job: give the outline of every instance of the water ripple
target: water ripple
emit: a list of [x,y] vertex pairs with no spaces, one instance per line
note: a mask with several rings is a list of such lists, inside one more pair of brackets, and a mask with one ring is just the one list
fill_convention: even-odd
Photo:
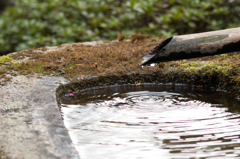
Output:
[[[231,105],[239,105],[238,101],[226,96],[220,96],[215,92],[211,92],[211,96],[206,92],[195,92],[191,89],[186,91],[185,86],[166,87],[160,86],[148,86],[138,88],[131,86],[125,86],[125,88],[111,89],[102,89],[91,94],[91,90],[87,97],[81,96],[75,104],[73,99],[65,99],[62,96],[62,110],[64,122],[77,149],[81,158],[107,159],[118,158],[116,159],[127,158],[141,158],[155,159],[164,158],[235,158],[240,156],[240,114],[232,111]],[[214,97],[213,101],[219,101],[216,103],[210,102]]]

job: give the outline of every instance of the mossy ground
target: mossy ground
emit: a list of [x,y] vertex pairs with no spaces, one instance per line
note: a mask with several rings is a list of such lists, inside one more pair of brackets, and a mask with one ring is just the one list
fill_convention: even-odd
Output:
[[[97,85],[101,86],[105,83],[112,83],[107,81],[115,80],[138,84],[142,82],[150,82],[157,81],[174,82],[192,84],[196,85],[196,89],[201,89],[204,85],[213,86],[220,90],[225,90],[240,96],[240,56],[238,52],[207,57],[161,63],[155,67],[140,67],[139,63],[143,56],[145,55],[158,44],[164,40],[162,39],[145,39],[148,37],[140,35],[144,38],[136,38],[129,40],[113,41],[95,45],[84,45],[80,43],[71,44],[63,48],[63,46],[57,46],[61,49],[46,52],[49,48],[41,48],[26,50],[10,56],[13,60],[25,58],[29,59],[27,62],[15,63],[10,66],[0,68],[0,76],[3,76],[10,71],[16,71],[20,74],[29,74],[38,73],[58,76],[62,76],[74,83],[79,83],[80,80],[87,79],[94,76],[103,77],[96,81],[93,85]],[[86,82],[85,85],[81,85],[81,89],[88,86]]]

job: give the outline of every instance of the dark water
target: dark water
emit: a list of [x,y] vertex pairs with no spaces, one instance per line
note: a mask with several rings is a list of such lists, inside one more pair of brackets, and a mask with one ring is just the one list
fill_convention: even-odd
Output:
[[138,159],[142,158],[149,159],[190,158],[237,158],[240,154],[240,113],[239,115],[240,102],[229,95],[222,92],[215,92],[208,88],[204,90],[201,88],[191,88],[181,85],[152,85],[130,86],[125,85],[96,89],[90,89],[80,96],[68,96],[69,94],[63,95],[61,99],[62,113],[64,118],[64,122],[69,132],[74,144],[82,159]]

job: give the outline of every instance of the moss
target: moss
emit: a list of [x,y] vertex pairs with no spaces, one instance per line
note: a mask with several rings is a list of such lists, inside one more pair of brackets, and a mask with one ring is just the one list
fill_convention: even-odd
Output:
[[126,38],[123,32],[120,32],[117,37],[118,42],[119,41],[122,41]]
[[3,63],[8,62],[12,62],[12,59],[8,56],[0,56],[0,62]]
[[[0,75],[5,75],[8,71],[13,70],[25,75],[35,73],[48,74],[52,74],[56,76],[62,76],[74,83],[78,83],[85,80],[91,82],[83,86],[86,87],[92,84],[97,86],[103,83],[112,84],[118,80],[119,83],[128,82],[126,83],[157,82],[176,82],[196,85],[196,87],[200,86],[209,85],[219,89],[224,90],[240,95],[240,57],[239,53],[233,53],[193,59],[161,63],[156,67],[140,67],[138,64],[142,57],[155,47],[156,41],[162,41],[162,39],[144,39],[144,41],[140,40],[133,41],[129,40],[106,42],[94,46],[79,44],[73,44],[66,46],[59,46],[57,50],[43,53],[43,48],[26,50],[13,55],[12,58],[17,58],[19,57],[32,59],[30,61],[21,63],[16,63],[10,66],[0,68]],[[103,81],[91,81],[89,77],[96,77],[97,75]]]
[[[143,39],[139,40],[135,40],[134,44],[129,41],[113,42],[104,42],[103,44],[94,46],[89,45],[77,44],[73,44],[67,47],[59,46],[59,50],[53,51],[46,53],[41,52],[47,51],[42,48],[26,50],[13,55],[12,56],[13,59],[20,59],[24,58],[29,60],[28,62],[16,63],[3,69],[17,71],[21,74],[41,73],[58,75],[60,74],[66,78],[72,81],[76,80],[82,75],[84,76],[89,75],[93,76],[97,75],[124,74],[135,71],[141,72],[141,68],[138,66],[138,62],[145,53],[149,51],[154,47],[153,42],[149,39],[142,42]],[[157,68],[152,68],[153,70],[157,70]],[[145,67],[143,70],[147,70]]]
[[145,40],[148,36],[148,35],[141,33],[135,34],[137,33],[133,33],[130,37],[131,42],[134,43],[136,41],[141,41]]
[[194,67],[197,67],[201,65],[199,62],[192,62],[190,65]]
[[30,74],[33,73],[46,73],[48,72],[44,70],[44,65],[41,63],[29,61],[29,62],[16,63],[12,65],[7,67],[6,69],[9,70],[13,70],[18,72],[19,74],[24,75]]

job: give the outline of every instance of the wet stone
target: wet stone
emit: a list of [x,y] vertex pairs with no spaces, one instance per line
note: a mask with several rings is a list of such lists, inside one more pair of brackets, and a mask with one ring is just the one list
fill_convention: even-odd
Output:
[[[0,159],[15,158],[37,159],[42,158],[46,159],[59,158],[79,158],[78,154],[77,154],[65,127],[64,127],[57,103],[55,93],[58,86],[55,82],[63,82],[63,78],[57,77],[50,77],[42,76],[42,78],[38,78],[39,75],[29,77],[17,75],[13,77],[12,81],[9,81],[5,86],[0,86],[2,91],[0,93]],[[45,93],[38,93],[43,92]]]

